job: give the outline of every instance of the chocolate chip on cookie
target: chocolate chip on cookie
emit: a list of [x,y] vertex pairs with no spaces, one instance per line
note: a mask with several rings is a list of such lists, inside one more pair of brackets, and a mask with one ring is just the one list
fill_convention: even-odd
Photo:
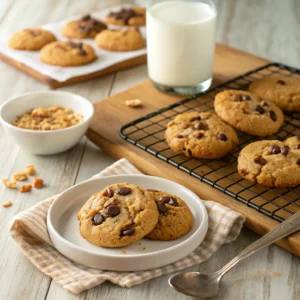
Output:
[[275,122],[277,121],[277,116],[275,112],[273,111],[269,111],[268,113],[270,118]]
[[264,114],[265,112],[265,111],[262,106],[261,106],[257,104],[257,105],[254,106],[254,110],[260,113],[260,114]]
[[280,79],[281,80],[277,80],[277,83],[281,85],[285,85],[285,81]]
[[125,228],[121,231],[120,236],[132,236],[135,232],[135,228],[133,227],[129,227]]
[[104,222],[105,218],[100,214],[98,214],[100,213],[96,214],[93,218],[94,225],[100,225]]
[[276,144],[272,144],[270,147],[270,153],[273,154],[277,154],[281,153],[281,151],[280,146],[279,146]]
[[194,125],[194,129],[199,130],[208,130],[208,126],[207,124],[203,122],[200,122]]
[[110,198],[114,196],[114,191],[112,189],[108,188],[107,188],[104,193],[103,195]]
[[261,156],[256,157],[254,160],[254,162],[260,165],[262,165],[262,166],[267,164],[267,160],[265,159],[260,155]]
[[157,202],[157,205],[158,211],[161,215],[162,214],[166,213],[168,209],[166,206],[164,202]]
[[226,135],[222,133],[219,133],[216,135],[217,139],[224,141],[227,141],[227,136]]
[[117,195],[118,194],[124,196],[129,195],[132,191],[130,188],[126,187],[122,187],[116,190]]
[[197,132],[195,137],[198,139],[200,139],[204,137],[204,134],[202,132],[198,132],[198,134]]
[[281,150],[281,154],[286,155],[284,156],[288,155],[290,149],[289,146],[285,145],[286,146],[283,146]]

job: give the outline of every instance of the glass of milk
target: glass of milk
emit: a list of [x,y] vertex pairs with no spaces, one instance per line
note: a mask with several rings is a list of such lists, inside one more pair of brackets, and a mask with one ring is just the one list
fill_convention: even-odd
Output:
[[163,92],[186,95],[199,93],[208,89],[211,85],[213,74],[213,66],[215,46],[215,29],[217,12],[213,1],[209,0],[148,0],[147,15],[147,39],[148,73],[149,77],[155,87]]

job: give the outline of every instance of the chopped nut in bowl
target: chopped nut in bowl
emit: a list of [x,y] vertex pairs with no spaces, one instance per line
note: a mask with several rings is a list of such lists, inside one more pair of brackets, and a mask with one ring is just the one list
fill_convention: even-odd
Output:
[[13,138],[15,142],[30,153],[42,155],[49,155],[59,153],[67,150],[75,145],[85,133],[87,129],[94,112],[93,105],[86,99],[78,95],[66,92],[56,91],[43,91],[29,93],[13,98],[4,103],[0,108],[0,120],[7,134]]
[[17,117],[17,118],[12,124],[19,128],[35,130],[56,130],[65,128],[76,125],[81,122],[83,118],[80,114],[73,112],[73,110],[69,108],[65,108],[59,105],[46,108],[39,107],[26,112],[22,115]]

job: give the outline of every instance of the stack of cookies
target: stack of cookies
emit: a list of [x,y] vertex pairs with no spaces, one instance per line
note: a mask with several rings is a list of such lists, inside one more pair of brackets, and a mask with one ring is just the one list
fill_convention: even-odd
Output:
[[[235,129],[254,136],[263,137],[272,135],[278,132],[284,121],[284,115],[282,111],[295,112],[300,112],[300,81],[299,77],[272,76],[255,81],[249,86],[249,91],[239,90],[225,90],[217,94],[214,101],[215,114],[208,112],[189,112],[178,115],[168,124],[165,133],[166,140],[171,149],[177,153],[183,153],[188,157],[207,158],[205,159],[217,158],[227,155],[238,145],[239,141]],[[300,184],[300,137],[290,137],[286,141],[270,140],[263,140],[249,144],[240,152],[238,160],[238,171],[241,176],[253,182],[257,182],[262,185],[270,187],[294,187]]]
[[[101,48],[110,51],[131,51],[143,48],[145,47],[145,41],[137,26],[144,26],[146,22],[145,9],[141,7],[133,7],[131,8],[123,8],[118,11],[109,13],[105,18],[103,22],[94,18],[90,15],[86,15],[79,19],[68,22],[64,24],[61,30],[61,34],[70,40],[66,41],[57,41],[55,36],[48,30],[37,28],[21,30],[13,35],[8,42],[9,47],[18,50],[27,50],[36,51],[40,50],[40,60],[46,64],[66,67],[67,66],[73,66],[84,65],[93,62],[97,57],[93,48],[90,44],[78,42],[78,39],[94,39],[95,44]],[[116,25],[125,27],[115,29]],[[109,26],[114,26],[110,30]]]
[[189,232],[192,226],[193,218],[190,209],[183,200],[176,196],[161,191],[144,189],[136,185],[127,183],[120,183],[107,186],[101,191],[91,196],[78,213],[79,226],[82,237],[94,244],[103,247],[115,248],[116,247],[125,247],[135,242],[144,237],[153,240],[167,241],[177,239],[183,236]]

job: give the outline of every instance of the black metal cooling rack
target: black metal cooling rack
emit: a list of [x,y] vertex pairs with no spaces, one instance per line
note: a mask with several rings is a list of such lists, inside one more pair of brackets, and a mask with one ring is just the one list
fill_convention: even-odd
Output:
[[[249,143],[260,139],[257,137],[251,136],[238,131],[240,143],[234,151],[227,156],[220,159],[209,159],[188,158],[182,154],[176,154],[169,148],[164,138],[164,133],[167,123],[177,115],[177,114],[194,110],[199,111],[214,111],[213,106],[214,96],[223,89],[247,89],[251,82],[260,78],[275,74],[286,76],[294,76],[300,74],[300,70],[277,63],[272,63],[247,73],[213,88],[206,92],[175,103],[131,122],[123,126],[120,131],[120,136],[124,139],[149,153],[181,170],[221,191],[248,206],[255,209],[268,216],[281,222],[287,218],[292,214],[300,210],[300,188],[268,188],[253,183],[241,178],[237,171],[237,158],[241,149]],[[296,135],[300,135],[300,113],[285,114],[285,122],[280,131],[267,139],[274,139],[283,140],[290,136]]]

